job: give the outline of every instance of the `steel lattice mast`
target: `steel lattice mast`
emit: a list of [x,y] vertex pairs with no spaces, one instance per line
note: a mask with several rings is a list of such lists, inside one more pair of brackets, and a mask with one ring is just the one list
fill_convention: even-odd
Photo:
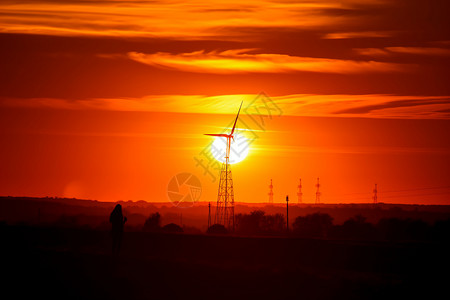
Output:
[[302,190],[302,186],[301,179],[299,179],[298,192],[297,191],[298,200],[298,204],[301,204],[302,202],[302,194],[303,196]]
[[215,224],[221,224],[230,230],[234,231],[235,227],[234,210],[234,194],[232,177],[230,164],[229,162],[231,139],[235,140],[233,135],[235,130],[236,125],[242,105],[242,101],[232,129],[230,134],[207,134],[205,135],[220,137],[225,137],[227,141],[225,157],[225,162],[222,163],[222,167],[220,172],[220,176],[218,194],[216,211],[215,218]]
[[316,197],[315,204],[320,204],[320,198],[321,194],[319,190],[320,186],[321,186],[319,182],[319,178],[317,178],[317,184],[315,185],[316,187]]
[[375,186],[373,190],[373,204],[377,204],[378,202],[377,191],[378,193],[377,184],[375,184]]
[[215,224],[221,224],[230,229],[234,230],[234,196],[233,183],[232,178],[231,169],[228,162],[228,156],[226,162],[222,164],[222,167],[220,175],[219,186],[218,192],[217,205],[215,217]]
[[269,186],[269,194],[268,192],[269,200],[269,204],[273,204],[273,189],[272,178]]

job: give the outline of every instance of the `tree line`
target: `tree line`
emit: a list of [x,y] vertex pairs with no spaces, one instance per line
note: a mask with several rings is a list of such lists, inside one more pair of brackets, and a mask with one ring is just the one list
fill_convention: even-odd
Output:
[[[246,214],[237,214],[235,218],[235,233],[239,235],[252,235],[265,236],[290,235],[295,237],[308,238],[321,238],[340,239],[363,240],[386,240],[390,241],[411,240],[448,240],[450,236],[450,219],[437,221],[433,224],[429,224],[419,219],[382,218],[375,224],[368,222],[365,217],[361,215],[357,215],[348,219],[342,224],[333,224],[333,218],[328,214],[319,212],[296,217],[290,227],[290,231],[287,233],[285,216],[281,214],[266,215],[264,211],[260,210],[256,210]],[[223,226],[215,224],[208,229],[208,233],[225,233]]]
[[[450,219],[442,220],[431,223],[426,222],[421,219],[392,217],[382,218],[377,223],[371,223],[361,214],[356,215],[339,224],[335,224],[333,219],[329,214],[317,212],[296,217],[289,225],[289,233],[287,229],[285,215],[280,213],[272,214],[267,214],[262,210],[255,210],[248,213],[240,213],[235,216],[235,230],[232,234],[246,236],[284,236],[288,235],[292,237],[308,238],[363,240],[376,240],[399,241],[413,240],[422,241],[450,240]],[[147,216],[143,225],[130,227],[134,230],[141,230],[146,232],[203,234],[205,232],[196,227],[184,226],[172,223],[162,226],[161,221],[162,217],[158,211]],[[60,227],[80,227],[88,229],[94,229],[87,225],[82,225],[77,216],[63,216],[52,225]],[[207,234],[231,234],[224,225],[215,224],[206,230]],[[110,227],[106,224],[96,229],[105,229]]]

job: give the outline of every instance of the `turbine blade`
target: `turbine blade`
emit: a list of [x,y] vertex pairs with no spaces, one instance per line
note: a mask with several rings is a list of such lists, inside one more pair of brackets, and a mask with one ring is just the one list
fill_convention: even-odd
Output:
[[224,137],[228,137],[228,135],[226,134],[203,134],[206,135],[211,136]]
[[241,101],[241,104],[236,118],[234,124],[230,135],[233,135],[237,121],[239,116],[240,110],[242,106],[243,101]]

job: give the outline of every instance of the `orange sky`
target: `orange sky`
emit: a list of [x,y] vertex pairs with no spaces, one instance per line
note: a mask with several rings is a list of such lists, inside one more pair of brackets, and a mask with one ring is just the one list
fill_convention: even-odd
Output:
[[[193,1],[57,1],[53,0],[23,1],[6,0],[0,3],[0,134],[3,142],[0,152],[0,195],[64,196],[106,200],[130,199],[134,200],[167,201],[166,189],[171,177],[181,172],[190,172],[198,176],[203,186],[201,201],[216,201],[217,184],[194,160],[212,139],[202,134],[220,132],[231,123],[241,101],[244,109],[238,127],[257,137],[250,146],[250,154],[245,160],[233,166],[236,201],[265,202],[271,177],[274,182],[275,202],[281,202],[288,193],[295,202],[297,179],[302,177],[304,202],[314,202],[316,177],[321,177],[323,203],[370,202],[374,183],[379,185],[379,202],[450,204],[450,153],[449,130],[450,94],[448,80],[450,73],[450,22],[447,16],[449,5],[444,1],[357,1]],[[265,119],[265,126],[256,123],[254,98],[262,91],[277,105],[276,117]]]

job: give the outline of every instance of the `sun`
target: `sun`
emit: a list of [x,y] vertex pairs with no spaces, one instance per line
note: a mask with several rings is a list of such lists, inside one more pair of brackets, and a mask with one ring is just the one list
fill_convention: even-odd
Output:
[[[235,140],[231,139],[230,150],[230,154],[229,163],[234,164],[240,162],[246,158],[249,152],[249,145],[247,137],[242,134],[236,132],[234,135],[234,139]],[[211,153],[215,159],[221,162],[225,162],[225,157],[227,141],[227,138],[223,137],[216,137],[211,146]]]

